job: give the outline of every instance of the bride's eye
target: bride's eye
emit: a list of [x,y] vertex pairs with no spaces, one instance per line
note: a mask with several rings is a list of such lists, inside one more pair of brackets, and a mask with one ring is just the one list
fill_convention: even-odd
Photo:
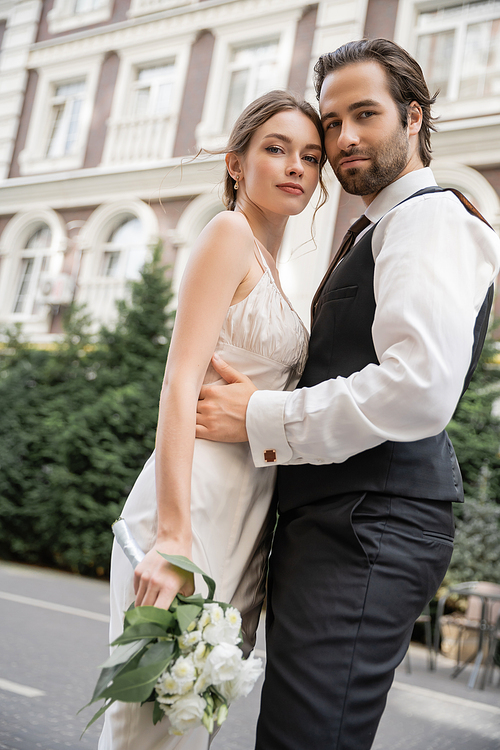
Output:
[[283,149],[281,147],[277,146],[269,146],[267,147],[266,148],[266,152],[267,151],[274,154],[283,153]]

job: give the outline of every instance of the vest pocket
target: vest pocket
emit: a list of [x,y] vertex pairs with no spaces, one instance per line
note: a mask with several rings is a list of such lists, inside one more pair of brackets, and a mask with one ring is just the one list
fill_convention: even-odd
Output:
[[341,299],[352,298],[356,296],[358,289],[358,285],[353,285],[355,286],[350,286],[331,290],[326,292],[321,296],[321,300],[325,302],[332,300],[337,300]]

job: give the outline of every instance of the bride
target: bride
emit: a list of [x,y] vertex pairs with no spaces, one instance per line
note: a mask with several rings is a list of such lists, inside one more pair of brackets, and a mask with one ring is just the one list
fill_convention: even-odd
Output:
[[[222,382],[210,363],[214,353],[250,377],[258,388],[281,389],[294,387],[304,367],[307,349],[307,332],[281,290],[275,263],[288,218],[303,211],[320,181],[323,200],[326,194],[320,175],[325,160],[322,125],[314,108],[283,91],[271,91],[250,104],[235,123],[227,148],[224,200],[228,210],[217,215],[201,232],[184,274],[160,400],[155,451],[145,465],[128,498],[122,513],[146,556],[134,571],[120,548],[114,544],[111,569],[111,640],[116,639],[123,629],[123,613],[133,603],[168,608],[177,592],[190,596],[196,588],[205,594],[203,582],[168,564],[157,552],[189,557],[216,581],[218,599],[236,605],[242,613],[245,650],[252,648],[265,587],[265,569],[275,518],[271,503],[275,474],[273,468],[255,469],[247,443],[224,444],[195,439],[196,404],[202,383]],[[210,739],[203,726],[181,737],[170,735],[168,718],[153,726],[151,703],[140,705],[116,702],[107,712],[98,750],[207,750]]]

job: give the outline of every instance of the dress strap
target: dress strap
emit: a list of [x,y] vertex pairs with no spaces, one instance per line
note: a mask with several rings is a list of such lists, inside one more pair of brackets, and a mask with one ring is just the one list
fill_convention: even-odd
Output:
[[271,273],[269,266],[260,248],[256,238],[254,236],[254,243],[257,250],[256,257],[264,272],[268,272]]

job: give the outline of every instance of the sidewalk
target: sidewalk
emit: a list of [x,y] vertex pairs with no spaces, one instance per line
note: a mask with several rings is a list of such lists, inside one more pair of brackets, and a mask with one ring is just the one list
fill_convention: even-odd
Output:
[[482,690],[478,688],[470,689],[467,684],[472,669],[471,665],[455,678],[450,677],[456,662],[440,655],[437,662],[437,670],[428,671],[426,648],[413,643],[410,649],[411,674],[407,673],[407,661],[398,668],[393,686],[389,695],[387,709],[382,719],[373,750],[471,750],[497,750],[500,746],[500,689],[498,685],[499,669],[494,670],[494,683]]

